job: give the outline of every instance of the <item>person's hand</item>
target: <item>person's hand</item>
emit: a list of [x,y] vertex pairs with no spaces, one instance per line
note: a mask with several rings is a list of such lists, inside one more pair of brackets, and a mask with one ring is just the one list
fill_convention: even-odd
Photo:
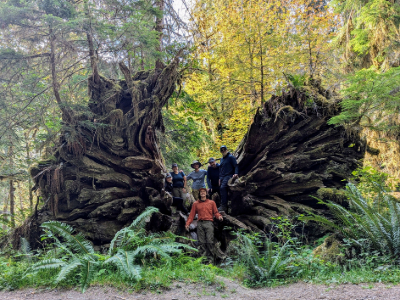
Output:
[[183,173],[183,170],[178,171],[181,173]]
[[232,178],[234,179],[238,178],[238,174],[234,174]]
[[182,189],[183,193],[187,193],[187,191],[185,187]]
[[186,225],[185,227],[186,231],[189,231],[189,225]]
[[219,216],[218,219],[219,221],[223,221],[223,217],[221,216]]
[[209,190],[208,188],[208,193],[211,193],[212,191],[211,187]]

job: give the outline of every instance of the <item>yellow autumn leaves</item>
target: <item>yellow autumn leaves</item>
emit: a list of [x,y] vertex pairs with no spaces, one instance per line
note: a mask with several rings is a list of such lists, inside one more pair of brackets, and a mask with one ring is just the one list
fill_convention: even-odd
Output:
[[272,0],[268,1],[254,0],[247,1],[229,0],[196,0],[191,3],[191,29],[195,47],[192,56],[197,65],[196,71],[186,78],[185,91],[205,107],[204,129],[212,135],[215,144],[208,149],[202,149],[198,155],[206,157],[217,153],[219,144],[225,144],[233,151],[246,132],[257,108],[273,94],[278,92],[286,85],[285,74],[303,74],[317,76],[329,76],[332,62],[335,58],[330,48],[330,42],[340,20],[323,2],[307,0]]

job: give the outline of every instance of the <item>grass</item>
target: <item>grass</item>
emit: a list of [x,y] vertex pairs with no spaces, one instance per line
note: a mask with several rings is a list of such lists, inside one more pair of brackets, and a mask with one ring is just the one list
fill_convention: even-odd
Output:
[[[142,274],[142,279],[138,281],[134,281],[121,277],[116,268],[107,266],[107,269],[101,269],[93,280],[91,285],[102,286],[112,286],[123,290],[132,289],[136,291],[144,290],[156,291],[160,289],[170,288],[175,282],[190,283],[200,283],[208,285],[214,285],[218,288],[224,285],[217,278],[217,276],[226,276],[227,271],[212,265],[204,265],[201,258],[194,258],[183,255],[167,264],[163,261],[154,262],[143,267]],[[26,261],[19,261],[12,258],[6,258],[0,255],[0,290],[12,290],[31,287],[37,288],[42,287],[61,288],[71,288],[79,285],[79,279],[74,274],[56,285],[54,283],[54,277],[58,271],[56,270],[41,270],[36,274],[24,277],[24,274],[31,264]]]
[[[238,264],[233,264],[224,268],[203,264],[200,259],[183,256],[169,264],[165,264],[161,261],[143,266],[142,279],[136,282],[123,279],[115,269],[110,268],[100,272],[92,281],[91,286],[110,286],[127,291],[147,291],[159,293],[163,290],[174,287],[181,287],[186,284],[195,283],[213,286],[216,292],[235,293],[236,290],[225,291],[225,283],[218,279],[219,276],[232,279],[245,285],[247,276],[245,266]],[[346,267],[333,264],[328,264],[322,267],[311,266],[303,268],[302,272],[298,276],[278,278],[263,284],[272,287],[303,281],[308,283],[332,285],[349,283],[356,284],[366,283],[366,288],[370,288],[372,283],[400,284],[400,266],[383,266],[371,265]],[[31,287],[36,288],[48,287],[53,288],[73,288],[79,285],[79,279],[74,276],[70,276],[65,280],[56,285],[53,283],[57,270],[42,270],[34,276],[24,277],[24,272],[29,266],[28,262],[0,256],[0,289],[12,290]]]

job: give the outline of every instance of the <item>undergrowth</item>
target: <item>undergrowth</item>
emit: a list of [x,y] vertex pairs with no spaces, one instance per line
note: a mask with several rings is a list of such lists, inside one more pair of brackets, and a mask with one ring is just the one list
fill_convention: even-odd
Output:
[[[149,208],[129,226],[117,232],[106,255],[95,252],[91,244],[71,227],[60,222],[50,222],[42,224],[45,231],[42,239],[47,239],[47,249],[32,251],[25,240],[21,240],[21,250],[7,255],[0,253],[0,290],[11,290],[29,287],[71,288],[79,285],[83,293],[89,285],[110,286],[137,291],[145,289],[158,292],[174,284],[199,283],[224,288],[224,284],[220,277],[231,278],[249,287],[275,286],[300,281],[323,284],[360,283],[400,283],[400,262],[397,256],[400,250],[399,233],[400,223],[398,202],[384,182],[376,182],[375,176],[369,184],[349,184],[346,191],[347,201],[346,208],[334,202],[320,200],[331,210],[334,219],[325,219],[316,215],[309,215],[291,219],[282,216],[273,219],[273,223],[265,234],[251,233],[241,230],[234,232],[236,239],[231,242],[227,250],[228,258],[218,266],[204,264],[202,258],[195,257],[196,250],[185,244],[175,242],[178,237],[170,233],[150,233],[145,230],[145,223],[157,209]],[[314,249],[328,240],[324,237],[309,246],[299,230],[307,221],[313,221],[330,228],[333,235],[329,239],[335,239],[339,246],[331,256],[325,256]]]

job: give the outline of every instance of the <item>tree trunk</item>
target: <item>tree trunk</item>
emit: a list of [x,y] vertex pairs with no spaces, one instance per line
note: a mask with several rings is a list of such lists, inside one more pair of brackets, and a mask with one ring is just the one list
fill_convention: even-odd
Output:
[[[46,205],[14,232],[12,240],[14,246],[18,246],[20,236],[26,237],[34,248],[40,245],[40,224],[49,220],[57,220],[70,224],[83,233],[96,245],[109,243],[117,231],[129,224],[148,206],[158,207],[161,213],[152,217],[149,226],[150,230],[169,230],[181,234],[184,218],[174,220],[166,203],[163,190],[165,166],[157,142],[156,130],[163,130],[161,110],[174,90],[177,77],[178,58],[165,68],[138,73],[132,76],[125,64],[119,64],[125,80],[114,81],[101,77],[99,85],[94,84],[92,78],[88,79],[90,98],[89,107],[91,114],[76,115],[73,124],[82,124],[65,127],[51,159],[41,162],[31,169],[31,174]],[[357,132],[346,132],[344,128],[328,125],[327,120],[339,112],[339,98],[335,95],[323,89],[317,81],[311,80],[309,84],[301,88],[291,87],[280,96],[274,96],[257,111],[253,123],[235,153],[238,159],[240,179],[230,183],[230,211],[222,223],[216,223],[216,237],[224,248],[232,237],[224,228],[228,226],[266,232],[273,217],[303,213],[307,210],[324,210],[312,196],[328,190],[332,193],[344,184],[342,180],[348,177],[364,156],[365,143],[361,141]],[[190,234],[195,234],[195,224]],[[92,126],[86,126],[89,120]]]
[[[28,219],[23,226],[15,231],[14,236],[26,236],[34,248],[40,245],[40,224],[50,220],[57,220],[70,224],[82,232],[96,245],[109,243],[117,231],[127,225],[148,206],[157,206],[162,213],[170,213],[165,205],[163,192],[165,167],[158,145],[156,132],[163,129],[161,110],[174,91],[177,77],[178,57],[171,64],[164,68],[141,72],[132,75],[124,64],[120,62],[120,68],[126,79],[115,81],[99,76],[99,83],[93,77],[87,78],[90,98],[89,105],[90,113],[74,114],[74,120],[63,120],[66,124],[51,159],[40,161],[38,165],[31,168],[31,174],[45,204],[33,217]],[[161,218],[152,225],[154,229],[160,228],[168,228],[172,221],[166,216]],[[14,244],[18,245],[18,239],[14,238]]]
[[[28,168],[28,170],[31,164],[31,159],[30,146],[28,138],[29,138],[29,134],[27,132],[25,135],[25,141],[26,157],[26,161]],[[28,179],[28,185],[29,199],[29,203],[30,211],[32,214],[33,210],[33,198],[32,183],[32,179],[30,176]],[[35,134],[34,135],[35,137]]]
[[258,230],[265,230],[270,223],[271,218],[283,214],[287,215],[304,213],[305,210],[324,209],[313,196],[332,195],[332,199],[338,199],[337,188],[344,187],[345,181],[358,166],[365,153],[365,142],[361,140],[358,132],[352,131],[347,131],[342,127],[336,127],[326,124],[328,120],[339,112],[339,97],[323,89],[318,81],[311,79],[307,86],[299,88],[291,87],[280,96],[274,96],[259,109],[254,117],[254,121],[235,153],[238,160],[240,179],[230,183],[231,197],[231,214],[251,228]]
[[15,196],[14,194],[15,190],[14,185],[14,181],[15,180],[11,179],[9,181],[9,196],[10,202],[9,200],[10,205],[10,209],[11,227],[14,228],[15,226]]
[[[162,14],[161,16],[156,18],[156,24],[155,29],[159,34],[159,42],[156,48],[160,55],[162,53],[162,49],[163,31],[164,27],[163,16]],[[164,12],[165,3],[164,1],[166,0],[156,0],[156,6],[160,11],[163,14]],[[162,68],[165,66],[160,58],[158,59],[157,59],[155,67],[158,68]]]
[[3,213],[2,218],[4,222],[2,228],[4,230],[6,230],[7,226],[6,227],[6,223],[8,219],[7,215],[8,213],[8,204],[9,194],[8,197],[5,197],[3,209]]

